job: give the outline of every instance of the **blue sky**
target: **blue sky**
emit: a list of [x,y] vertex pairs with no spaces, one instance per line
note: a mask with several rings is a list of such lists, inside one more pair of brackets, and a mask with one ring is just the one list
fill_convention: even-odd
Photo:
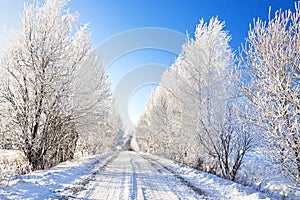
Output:
[[259,18],[267,20],[269,7],[270,5],[273,11],[280,9],[294,9],[294,0],[212,0],[208,1],[198,0],[189,1],[181,0],[83,0],[72,0],[69,5],[72,10],[76,10],[81,12],[81,22],[91,22],[90,28],[92,30],[95,43],[101,42],[114,34],[130,29],[142,27],[162,27],[172,29],[184,33],[187,31],[192,34],[199,19],[203,18],[206,20],[213,16],[218,16],[219,19],[226,22],[226,28],[231,34],[233,39],[231,43],[234,50],[242,43],[247,35],[249,24],[253,22],[253,18]]
[[[192,35],[198,22],[203,17],[207,22],[210,17],[217,16],[222,21],[226,21],[226,28],[232,37],[231,46],[236,51],[247,36],[247,32],[249,28],[249,24],[252,23],[254,18],[260,18],[267,21],[269,6],[272,6],[272,16],[275,10],[282,9],[290,9],[294,10],[294,0],[212,0],[208,1],[198,0],[189,1],[167,0],[72,0],[68,6],[71,11],[78,11],[80,14],[80,23],[82,24],[90,22],[90,30],[92,33],[92,41],[95,47],[114,35],[131,29],[147,27],[160,27],[175,30],[185,34],[187,32]],[[108,71],[111,76],[112,86],[116,87],[117,83],[131,70],[141,65],[149,63],[157,63],[169,66],[174,62],[176,55],[165,51],[148,49],[132,52],[124,55],[112,63]],[[3,49],[8,40],[8,36],[12,29],[17,28],[19,18],[23,5],[24,1],[20,0],[0,0],[1,5],[0,12],[0,24],[1,30],[0,45],[0,49]],[[153,88],[153,84],[133,91],[128,107],[130,115],[135,122],[143,110],[146,99]]]

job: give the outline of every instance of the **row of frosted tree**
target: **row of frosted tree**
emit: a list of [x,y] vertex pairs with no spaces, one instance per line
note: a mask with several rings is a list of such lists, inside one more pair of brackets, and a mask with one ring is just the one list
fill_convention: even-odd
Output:
[[113,108],[113,100],[109,82],[103,66],[99,60],[91,45],[90,36],[87,25],[79,26],[78,21],[79,13],[71,13],[65,9],[68,0],[48,0],[43,3],[36,1],[32,4],[25,5],[18,31],[11,38],[10,43],[1,56],[0,71],[0,135],[1,149],[19,149],[24,153],[34,170],[47,168],[74,157],[75,155],[100,153],[115,145],[118,139],[119,126],[117,118]]
[[140,150],[162,155],[197,168],[232,180],[236,179],[246,154],[250,151],[260,151],[260,155],[275,168],[295,181],[299,183],[300,179],[300,134],[299,130],[300,116],[300,14],[299,4],[294,11],[276,12],[274,18],[266,22],[257,19],[249,30],[247,39],[238,55],[234,54],[229,44],[231,39],[228,32],[224,30],[225,23],[213,18],[207,23],[201,20],[197,27],[193,38],[188,37],[178,57],[172,66],[163,75],[160,83],[149,99],[144,113],[138,123],[135,134]]

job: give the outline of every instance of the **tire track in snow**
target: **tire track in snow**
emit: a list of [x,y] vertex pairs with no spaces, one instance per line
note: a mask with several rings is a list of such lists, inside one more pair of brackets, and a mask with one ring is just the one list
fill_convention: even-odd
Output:
[[[89,180],[87,184],[85,184],[85,186],[92,181],[96,180],[96,176],[102,171],[105,171],[105,169],[107,166],[109,164],[119,156],[119,152],[116,152],[116,153],[111,156],[111,157],[106,160],[104,164],[100,166],[98,170],[94,172],[93,173]],[[93,191],[89,191],[87,194],[87,196],[90,196],[92,192]],[[76,194],[79,193],[78,191]],[[83,191],[83,188],[82,189]]]
[[[113,156],[106,160],[106,162],[98,169],[101,171],[105,170],[105,169],[107,166],[109,164],[118,157],[120,153],[118,152],[113,155]],[[98,170],[97,173],[100,173]]]
[[[101,171],[105,170],[106,166],[119,156],[119,152],[117,152],[112,155],[112,156],[105,160],[104,164],[99,167],[98,170],[97,170],[93,172],[88,176],[81,181],[76,183],[73,185],[68,187],[68,188],[66,189],[70,191],[72,195],[65,196],[61,196],[61,199],[72,199],[76,198],[75,196],[85,188],[91,181],[95,180],[95,178],[100,172]],[[91,170],[95,169],[97,165],[101,163],[102,160],[98,160],[91,166]],[[89,195],[90,191],[87,195]]]
[[182,187],[175,182],[174,181],[174,177],[167,175],[166,176],[158,171],[160,171],[160,170],[146,159],[139,155],[139,159],[142,160],[144,164],[142,173],[139,173],[139,180],[141,187],[141,191],[140,195],[144,200],[148,199],[155,200],[168,199],[172,200],[185,199],[192,199],[186,196],[190,196],[190,194],[186,194],[184,199],[182,194],[181,192],[182,188]]
[[94,181],[85,189],[89,190],[88,194],[84,192],[78,195],[78,198],[82,199],[94,199],[92,200],[101,199],[115,199],[122,200],[122,199],[126,200],[130,199],[132,191],[131,181],[132,171],[130,165],[130,158],[123,155],[125,153],[121,152],[118,156],[110,162],[107,162],[106,166],[101,167]]
[[132,188],[131,199],[134,200],[137,198],[137,189],[138,191],[137,182],[137,176],[134,164],[134,158],[131,158],[130,160],[130,164],[132,172],[131,180],[132,186]]
[[181,184],[182,183],[191,189],[197,194],[202,197],[208,196],[199,188],[195,186],[184,178],[171,169],[165,166],[158,161],[152,158],[147,157],[145,156],[141,156],[145,159],[155,168],[156,168],[159,173],[162,173],[161,167],[162,168],[168,171],[175,177],[180,180]]

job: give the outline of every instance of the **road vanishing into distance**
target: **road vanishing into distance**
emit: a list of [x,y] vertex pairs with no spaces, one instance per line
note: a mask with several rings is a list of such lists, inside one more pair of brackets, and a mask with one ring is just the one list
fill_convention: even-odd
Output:
[[86,189],[78,193],[74,198],[85,199],[108,199],[112,200],[125,199],[149,199],[153,200],[158,199],[208,199],[202,191],[187,181],[182,177],[166,167],[152,156],[129,151],[119,152],[112,156],[104,165],[100,167],[98,172],[89,183]]

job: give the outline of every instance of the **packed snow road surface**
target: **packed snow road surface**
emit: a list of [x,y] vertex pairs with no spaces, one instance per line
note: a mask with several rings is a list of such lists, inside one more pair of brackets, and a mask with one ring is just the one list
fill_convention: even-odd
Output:
[[88,190],[83,192],[77,196],[77,198],[98,199],[173,199],[205,199],[205,197],[199,188],[194,187],[180,176],[175,174],[162,165],[157,161],[145,155],[141,155],[134,152],[122,152],[98,173],[90,184]]
[[115,200],[124,199],[129,200],[136,199],[140,199],[144,200],[149,199],[166,199],[170,200],[175,199],[233,199],[274,199],[274,197],[268,197],[268,195],[230,181],[222,179],[213,175],[199,171],[185,165],[157,156],[145,153],[129,152],[112,152],[100,155],[82,158],[62,163],[52,169],[36,171],[26,175],[14,177],[4,185],[0,185],[0,199],[93,199],[102,199]]

